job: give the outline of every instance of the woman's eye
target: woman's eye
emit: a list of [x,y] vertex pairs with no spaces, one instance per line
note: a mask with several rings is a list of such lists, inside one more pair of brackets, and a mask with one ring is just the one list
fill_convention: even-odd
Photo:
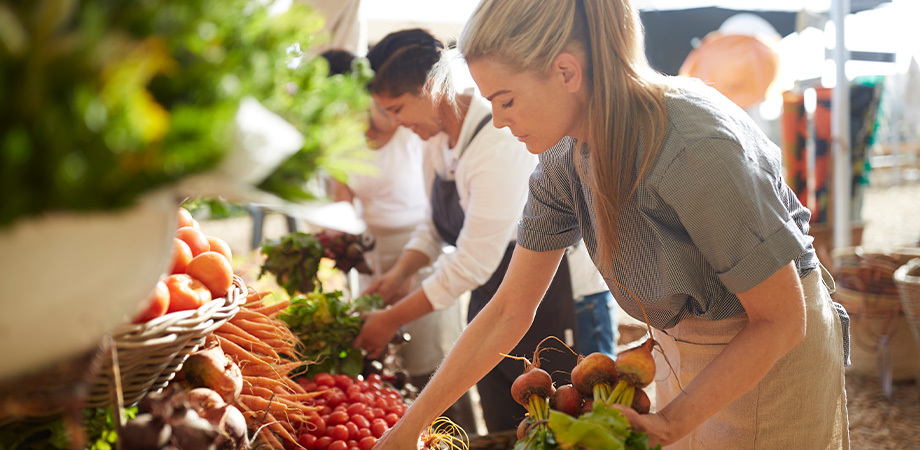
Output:
[[506,109],[511,107],[513,104],[514,99],[513,101],[513,99],[507,102],[508,103],[501,104],[502,109]]

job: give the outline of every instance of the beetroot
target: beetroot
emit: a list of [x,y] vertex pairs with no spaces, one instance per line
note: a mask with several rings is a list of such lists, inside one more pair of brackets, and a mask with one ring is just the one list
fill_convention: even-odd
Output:
[[559,387],[549,400],[549,407],[574,417],[578,416],[584,401],[583,397],[573,385],[570,384]]
[[617,383],[618,379],[618,372],[614,360],[605,354],[596,352],[584,357],[580,357],[578,362],[571,372],[572,385],[585,397],[593,397],[595,400],[600,399],[606,400],[609,395],[611,387]]

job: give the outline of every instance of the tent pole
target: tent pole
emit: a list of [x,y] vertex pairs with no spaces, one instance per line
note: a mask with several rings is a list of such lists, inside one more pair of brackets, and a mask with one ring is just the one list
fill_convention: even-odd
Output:
[[850,0],[832,0],[830,17],[835,26],[835,45],[833,53],[836,73],[836,83],[832,93],[832,108],[831,113],[832,123],[833,173],[833,248],[843,248],[851,245],[851,202],[852,180],[850,129],[850,88],[845,69],[846,62],[849,58],[845,40],[845,19],[850,9]]

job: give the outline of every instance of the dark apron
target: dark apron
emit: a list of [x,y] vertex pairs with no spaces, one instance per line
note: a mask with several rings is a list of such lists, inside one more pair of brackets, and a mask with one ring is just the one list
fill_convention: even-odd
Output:
[[[510,353],[516,356],[524,356],[533,362],[533,353],[540,341],[549,336],[555,336],[565,342],[567,332],[571,337],[575,332],[574,304],[567,259],[564,255],[555,276],[538,309],[532,325],[523,338]],[[515,402],[511,395],[511,384],[523,372],[524,366],[521,361],[505,359],[477,383],[484,417],[489,433],[515,429],[526,413],[524,407]],[[465,215],[460,205],[458,192],[455,180],[444,178],[436,173],[431,190],[431,200],[432,221],[441,238],[447,243],[455,246],[464,221]],[[471,292],[468,313],[468,324],[481,311],[496,292],[508,268],[515,245],[513,241],[508,244],[501,263],[488,281]],[[549,351],[541,353],[541,368],[553,376],[556,386],[570,383],[569,374],[576,362],[576,357],[556,341],[549,341],[543,346],[558,348],[562,351]],[[488,116],[473,133],[473,138],[492,117]]]

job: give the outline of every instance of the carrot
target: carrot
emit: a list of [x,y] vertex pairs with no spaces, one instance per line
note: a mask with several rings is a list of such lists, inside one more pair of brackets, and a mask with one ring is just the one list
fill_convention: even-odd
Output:
[[229,341],[254,354],[270,358],[270,359],[280,361],[281,359],[277,352],[272,347],[257,340],[253,341],[250,341],[235,334],[221,333],[219,336]]
[[276,315],[287,308],[290,304],[290,300],[283,300],[276,303],[255,308],[248,308],[251,310],[258,313],[263,314],[268,317],[273,318],[273,315]]
[[270,291],[260,292],[256,292],[253,288],[249,287],[246,300],[247,300],[244,306],[251,309],[251,305],[263,305],[262,299],[272,294]]
[[263,314],[259,313],[247,308],[242,308],[229,320],[235,323],[241,321],[245,321],[264,322],[274,320]]
[[220,335],[213,335],[219,340],[221,348],[225,354],[229,355],[234,358],[238,365],[245,363],[247,361],[260,361],[264,363],[272,363],[278,360],[269,357],[252,353],[241,347],[235,343]]
[[222,326],[215,330],[215,333],[221,334],[225,335],[230,334],[236,335],[240,337],[249,341],[261,341],[261,340],[247,331],[243,329],[231,322],[225,322]]
[[270,389],[274,392],[278,392],[279,389],[286,393],[291,393],[287,383],[281,380],[266,377],[256,376],[244,376],[244,386],[251,386],[264,387]]

